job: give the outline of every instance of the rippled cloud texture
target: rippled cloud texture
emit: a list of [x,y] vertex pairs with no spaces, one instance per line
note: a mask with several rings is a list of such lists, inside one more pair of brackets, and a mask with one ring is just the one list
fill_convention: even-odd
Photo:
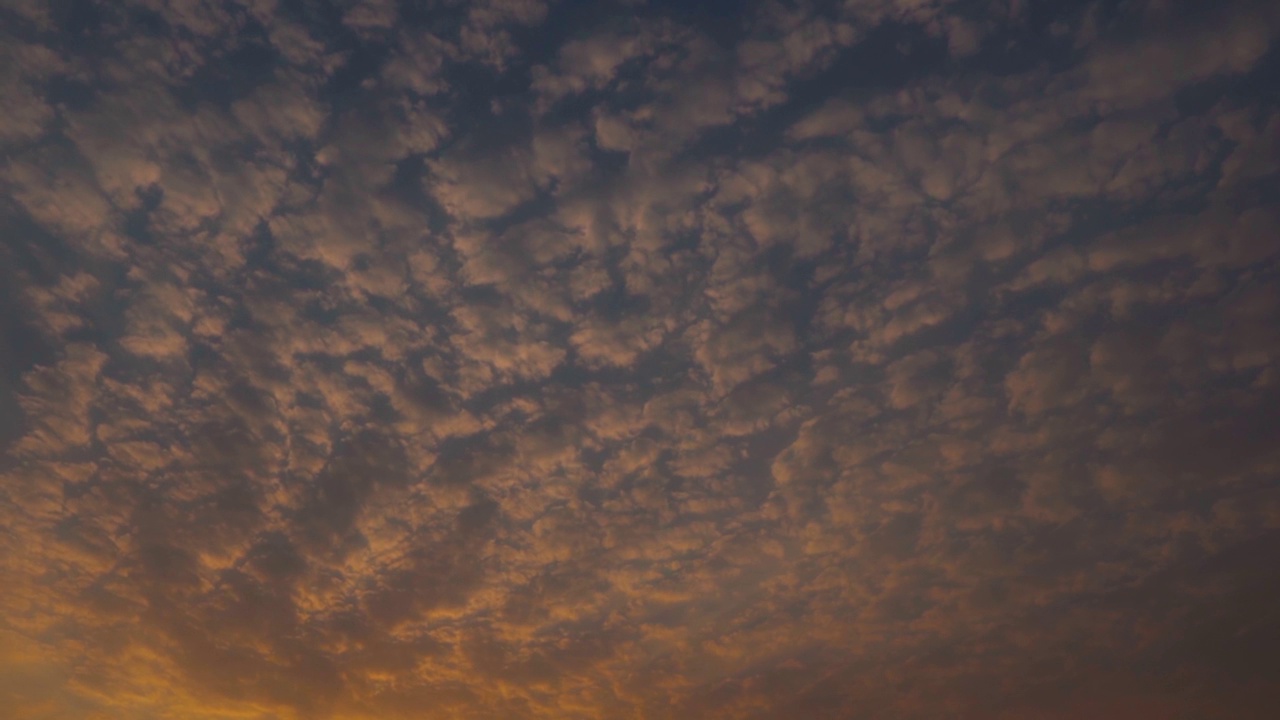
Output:
[[0,712],[5,718],[120,720],[1273,718],[1280,694],[1280,88],[1280,5],[1271,2],[883,0],[647,3],[642,0],[0,0]]

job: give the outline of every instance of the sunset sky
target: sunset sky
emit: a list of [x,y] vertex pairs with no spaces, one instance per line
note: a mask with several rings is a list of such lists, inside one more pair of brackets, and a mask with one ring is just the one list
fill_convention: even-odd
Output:
[[1273,720],[1280,704],[1280,2],[1239,0],[0,0],[0,720]]

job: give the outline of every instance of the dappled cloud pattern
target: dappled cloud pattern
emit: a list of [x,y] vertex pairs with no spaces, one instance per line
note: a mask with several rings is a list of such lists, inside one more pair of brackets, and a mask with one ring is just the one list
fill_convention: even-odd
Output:
[[17,720],[782,719],[1274,718],[1280,694],[1280,42],[1280,6],[1273,2],[940,0],[751,1],[526,0],[0,0],[0,716]]

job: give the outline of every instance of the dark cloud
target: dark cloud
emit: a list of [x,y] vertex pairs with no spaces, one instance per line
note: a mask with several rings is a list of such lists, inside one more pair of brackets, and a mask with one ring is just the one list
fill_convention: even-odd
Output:
[[467,0],[7,2],[0,2],[0,542],[0,705],[14,718],[866,718],[1269,717],[1274,714],[1280,514],[1280,288],[1276,12],[1268,2],[962,3],[943,0],[711,3]]

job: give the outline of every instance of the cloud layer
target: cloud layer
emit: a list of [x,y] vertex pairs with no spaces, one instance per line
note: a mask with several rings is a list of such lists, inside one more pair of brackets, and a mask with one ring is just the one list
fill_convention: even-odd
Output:
[[1266,718],[1274,711],[1280,660],[1280,259],[1280,98],[1274,86],[1280,15],[1270,2],[964,3],[945,0],[713,3],[559,0],[0,2],[0,303],[0,704],[14,718],[253,720],[412,718]]

